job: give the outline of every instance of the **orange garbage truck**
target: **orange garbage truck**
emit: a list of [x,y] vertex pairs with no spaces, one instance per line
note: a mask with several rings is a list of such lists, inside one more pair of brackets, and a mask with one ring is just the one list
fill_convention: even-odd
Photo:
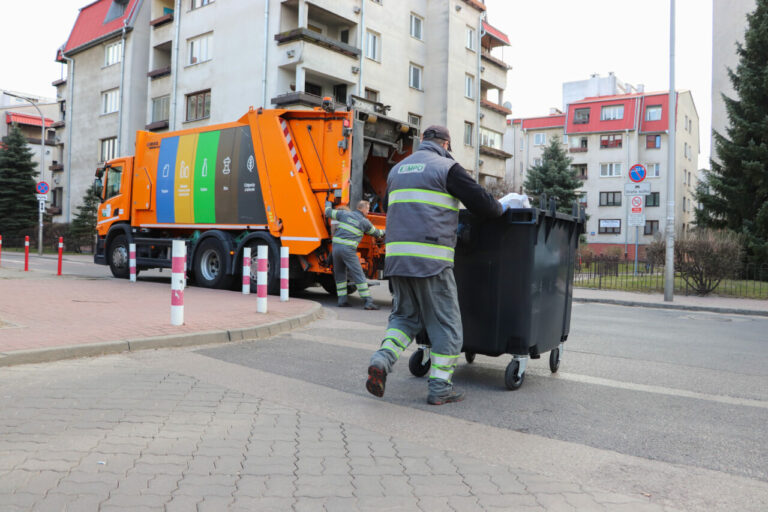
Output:
[[[336,293],[332,270],[330,223],[324,214],[325,202],[353,207],[361,198],[371,201],[370,221],[378,228],[385,228],[385,215],[382,208],[389,168],[413,151],[418,129],[363,106],[335,110],[331,99],[325,99],[322,106],[310,110],[252,109],[235,122],[164,133],[137,132],[135,154],[112,159],[96,170],[96,186],[100,186],[102,201],[98,208],[96,264],[108,265],[116,278],[129,277],[129,244],[136,244],[136,270],[171,268],[171,248],[173,240],[184,240],[187,247],[187,274],[199,287],[228,288],[241,281],[243,248],[252,247],[251,282],[255,292],[256,246],[268,246],[268,292],[279,293],[279,253],[281,245],[290,248],[290,288],[297,290],[319,283],[330,293]],[[362,266],[368,278],[381,278],[385,246],[366,234],[358,248]]]

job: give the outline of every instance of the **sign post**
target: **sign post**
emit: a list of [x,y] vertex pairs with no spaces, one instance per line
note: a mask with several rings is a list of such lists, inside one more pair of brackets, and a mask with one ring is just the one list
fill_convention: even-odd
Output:
[[[39,181],[36,185],[37,196],[39,203],[39,219],[38,242],[38,255],[42,257],[43,251],[43,214],[45,211],[45,204],[47,200],[47,196],[49,189],[48,183],[44,181]],[[43,145],[45,141],[41,141],[41,145]],[[41,176],[42,174],[42,167],[41,169]]]
[[639,242],[639,227],[645,225],[644,202],[644,196],[650,194],[650,184],[642,183],[647,176],[647,172],[644,166],[640,164],[635,164],[629,170],[629,178],[632,183],[625,184],[625,195],[630,195],[630,210],[628,214],[627,223],[628,227],[635,226],[634,272],[635,277],[637,274],[637,265]]

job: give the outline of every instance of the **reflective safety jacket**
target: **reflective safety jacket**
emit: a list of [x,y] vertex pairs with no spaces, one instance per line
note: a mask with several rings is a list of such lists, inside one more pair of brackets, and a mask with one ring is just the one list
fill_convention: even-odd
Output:
[[453,266],[454,252],[458,222],[459,200],[448,192],[446,183],[449,170],[457,162],[443,156],[438,145],[425,140],[417,151],[392,168],[387,178],[388,202],[386,230],[385,276],[427,277],[436,275],[446,268]]
[[326,208],[325,212],[325,216],[336,221],[336,229],[332,239],[332,243],[356,248],[365,233],[376,237],[381,237],[384,233],[380,230],[374,227],[372,223],[359,211],[337,210],[330,208]]

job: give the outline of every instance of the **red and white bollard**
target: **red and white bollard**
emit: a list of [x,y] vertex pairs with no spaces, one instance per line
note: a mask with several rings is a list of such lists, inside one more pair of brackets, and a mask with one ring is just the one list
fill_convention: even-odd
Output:
[[268,266],[268,247],[265,245],[259,245],[257,253],[257,313],[267,313],[267,288]]
[[63,246],[63,237],[59,237],[58,246],[58,266],[57,275],[61,275],[62,273],[62,268]]
[[24,271],[28,271],[29,267],[29,236],[25,236],[25,262]]
[[183,298],[185,282],[186,260],[186,243],[182,240],[174,240],[172,246],[172,264],[171,287],[172,292],[171,303],[171,324],[175,326],[183,325],[184,319]]
[[281,247],[280,250],[281,261],[280,272],[280,301],[289,301],[289,247]]
[[243,259],[242,282],[242,294],[250,294],[251,284],[250,285],[251,271],[251,247],[244,247],[243,252]]
[[129,243],[129,278],[130,282],[136,282],[137,277],[136,270],[136,243]]

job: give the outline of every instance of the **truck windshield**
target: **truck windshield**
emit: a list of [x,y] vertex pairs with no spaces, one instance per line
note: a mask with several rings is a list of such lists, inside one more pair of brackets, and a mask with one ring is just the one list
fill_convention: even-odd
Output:
[[120,190],[122,167],[118,166],[108,168],[106,183],[106,191],[105,200],[115,196],[120,194]]

